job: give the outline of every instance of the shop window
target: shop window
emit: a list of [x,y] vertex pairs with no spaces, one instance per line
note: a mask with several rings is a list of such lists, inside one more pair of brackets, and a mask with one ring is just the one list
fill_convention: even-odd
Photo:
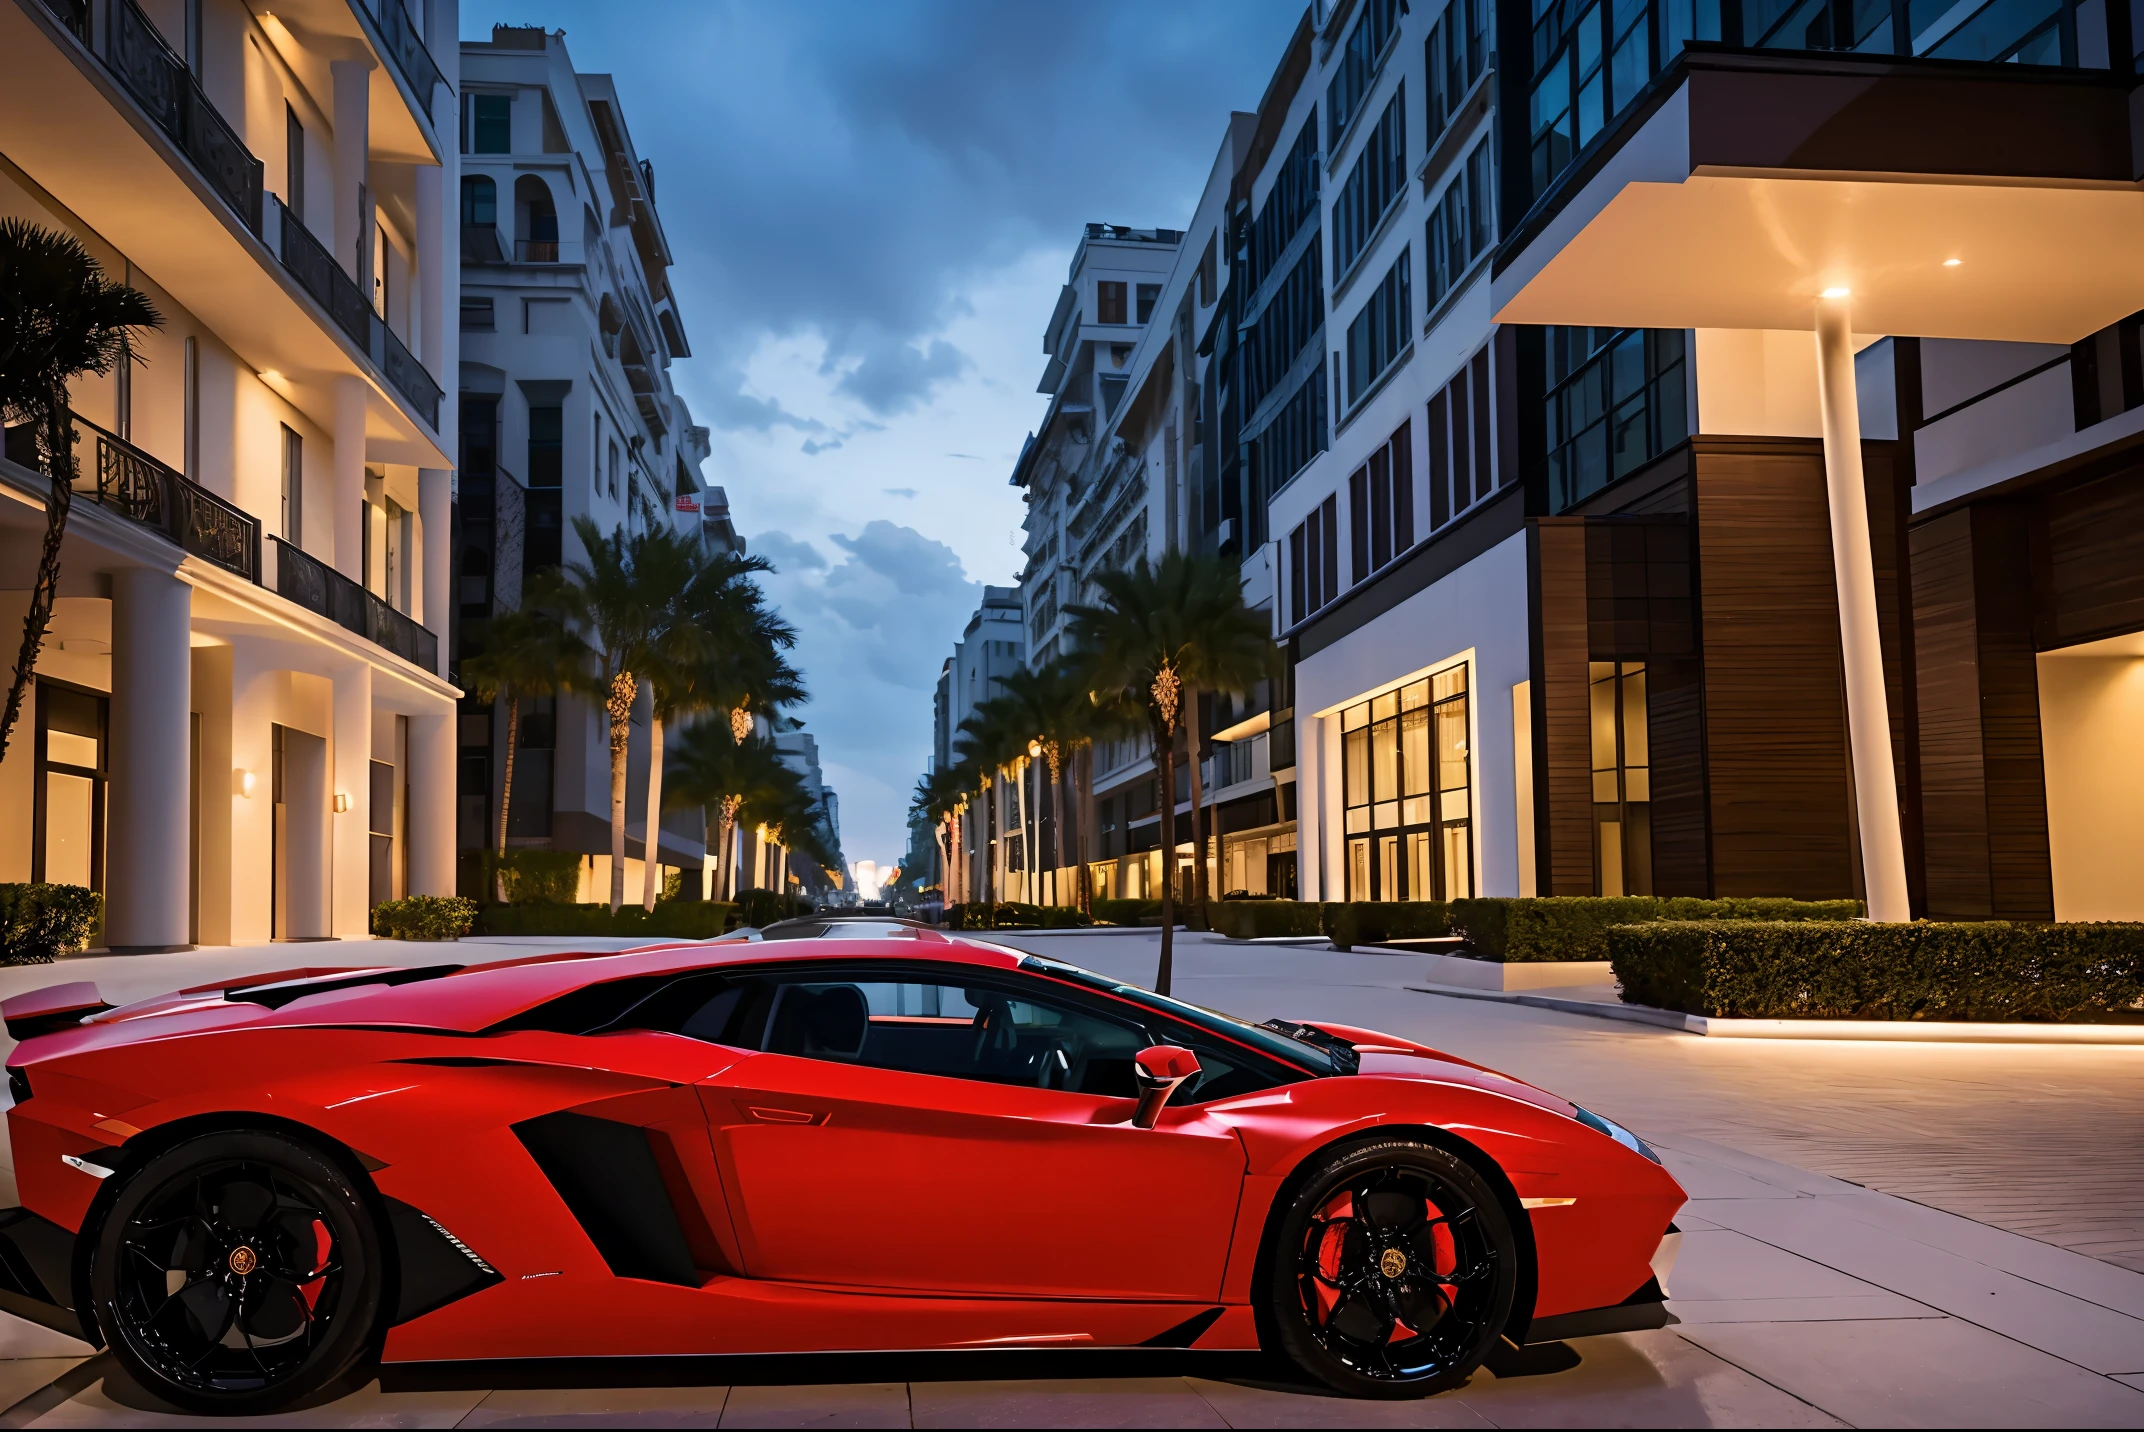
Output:
[[1342,781],[1346,848],[1346,895],[1349,900],[1445,900],[1469,897],[1475,892],[1471,852],[1471,800],[1466,668],[1463,664],[1349,708],[1342,712]]
[[1598,893],[1605,896],[1652,894],[1649,806],[1649,752],[1645,666],[1641,662],[1590,662],[1590,738]]
[[102,891],[108,770],[108,699],[100,694],[41,678],[37,679],[31,857],[31,881],[70,884]]

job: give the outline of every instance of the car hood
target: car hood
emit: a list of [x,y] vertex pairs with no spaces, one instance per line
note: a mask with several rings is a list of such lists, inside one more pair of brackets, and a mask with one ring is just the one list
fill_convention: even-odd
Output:
[[1577,1117],[1573,1103],[1531,1084],[1456,1055],[1402,1037],[1368,1029],[1316,1020],[1313,1026],[1354,1046],[1360,1061],[1358,1076],[1395,1078],[1465,1085],[1527,1102],[1565,1117]]

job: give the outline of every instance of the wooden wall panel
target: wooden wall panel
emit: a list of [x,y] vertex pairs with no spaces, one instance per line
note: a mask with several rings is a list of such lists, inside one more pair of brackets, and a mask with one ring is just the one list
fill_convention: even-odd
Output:
[[1855,890],[1842,672],[1821,445],[1797,440],[1713,440],[1698,448],[1696,478],[1706,740],[1708,758],[1714,894],[1838,898]]
[[2144,628],[2144,471],[2135,465],[2048,495],[2044,500],[2045,546],[2037,556],[2041,590],[2038,644],[2043,650]]
[[1536,849],[1540,867],[1537,889],[1549,895],[1591,895],[1595,890],[1588,713],[1588,622],[1585,523],[1575,519],[1537,519],[1529,524],[1529,554],[1535,595],[1533,677],[1535,731]]
[[1914,527],[1911,532],[1918,719],[1927,914],[1933,918],[1989,919],[1992,912],[1982,727],[1980,710],[1970,510],[1957,510]]
[[1712,894],[1704,755],[1703,667],[1696,660],[1652,660],[1647,663],[1647,696],[1651,765],[1651,819],[1654,894],[1707,897]]

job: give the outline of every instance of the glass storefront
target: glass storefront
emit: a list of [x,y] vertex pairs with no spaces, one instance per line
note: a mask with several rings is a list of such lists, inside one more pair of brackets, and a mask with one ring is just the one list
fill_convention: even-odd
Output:
[[1651,894],[1651,870],[1649,749],[1645,666],[1640,662],[1594,662],[1589,664],[1589,717],[1598,894],[1606,896]]
[[102,695],[42,678],[36,684],[35,775],[31,879],[102,890],[107,762],[108,699]]
[[1466,667],[1463,663],[1344,710],[1341,717],[1346,854],[1345,891],[1349,900],[1437,900],[1472,896],[1475,884],[1471,850],[1471,779]]

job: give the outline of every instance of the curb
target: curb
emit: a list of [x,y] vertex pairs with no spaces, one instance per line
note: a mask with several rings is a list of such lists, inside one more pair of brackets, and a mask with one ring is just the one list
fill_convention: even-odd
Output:
[[1454,986],[1408,986],[1414,992],[1527,1006],[1661,1028],[1715,1038],[1877,1042],[2043,1044],[2094,1046],[2144,1046],[2144,1024],[2078,1025],[2000,1023],[1712,1018],[1646,1007]]

